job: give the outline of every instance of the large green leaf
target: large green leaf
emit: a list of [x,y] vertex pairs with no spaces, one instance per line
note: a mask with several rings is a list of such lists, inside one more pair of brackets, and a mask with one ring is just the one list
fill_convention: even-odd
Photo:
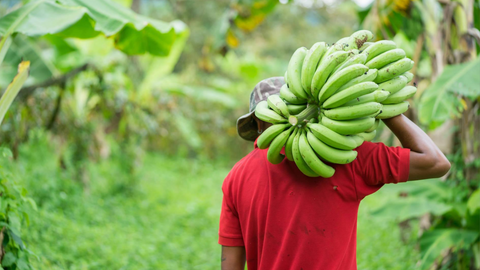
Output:
[[419,217],[427,213],[430,213],[434,215],[441,215],[447,212],[452,209],[452,206],[436,201],[427,199],[422,197],[408,197],[406,198],[397,198],[389,201],[384,205],[372,211],[372,215],[394,220],[401,221],[406,220],[412,218]]
[[117,3],[107,0],[39,0],[28,4],[0,18],[0,35],[7,36],[17,33],[21,33],[30,36],[40,36],[48,34],[54,34],[64,37],[91,38],[102,34],[113,39],[117,48],[128,54],[140,54],[149,53],[153,55],[162,56],[168,55],[179,34],[187,30],[185,24],[180,21],[174,21],[170,23],[163,22],[139,15]]
[[411,182],[407,182],[401,185],[391,186],[396,190],[398,195],[401,193],[406,193],[410,196],[422,197],[441,202],[445,202],[451,200],[454,195],[453,192],[454,192],[449,185],[445,182],[441,181],[437,179],[427,179],[429,180],[415,181]]
[[477,189],[470,197],[467,203],[468,210],[469,210],[471,214],[473,214],[477,211],[480,210],[480,189]]
[[7,111],[14,99],[17,95],[27,78],[29,69],[30,61],[25,61],[21,62],[18,68],[18,73],[6,90],[2,96],[0,100],[0,124],[1,124],[5,115]]
[[178,112],[173,112],[171,115],[174,121],[176,127],[187,144],[191,147],[195,149],[199,149],[202,145],[203,144],[201,139],[198,133],[195,129],[195,125],[192,120],[186,117],[180,112],[176,111]]
[[446,66],[443,72],[431,86],[424,91],[419,106],[419,118],[422,123],[429,124],[434,127],[442,123],[447,119],[459,117],[464,108],[457,95],[472,99],[477,99],[480,95],[480,57],[475,60],[462,64]]
[[171,84],[172,85],[167,85],[162,90],[166,92],[183,96],[188,96],[197,100],[200,102],[202,101],[218,103],[231,108],[237,106],[238,102],[231,96],[227,94],[217,90],[209,87],[195,86],[183,85],[179,84],[175,85]]
[[38,45],[38,44],[27,37],[23,35],[18,35],[14,40],[4,60],[4,65],[0,66],[0,87],[5,87],[13,78],[18,73],[16,68],[23,59],[27,60],[31,62],[29,78],[26,84],[38,83],[46,80],[54,76],[59,75],[58,69],[54,66],[49,57],[45,57],[44,53]]
[[479,235],[479,233],[474,231],[469,231],[457,229],[436,229],[423,234],[420,240],[420,245],[422,260],[420,268],[423,269],[429,269],[436,259],[446,250],[450,248],[454,248],[454,250],[469,247],[476,239]]

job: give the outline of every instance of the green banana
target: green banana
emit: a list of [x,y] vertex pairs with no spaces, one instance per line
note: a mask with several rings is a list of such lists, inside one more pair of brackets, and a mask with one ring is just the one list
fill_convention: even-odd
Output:
[[[327,165],[320,160],[315,153],[308,141],[304,131],[299,138],[299,149],[300,153],[308,167],[317,174],[324,178],[328,178],[334,175],[335,171],[331,166]],[[306,133],[311,135],[310,131]],[[340,151],[342,150],[337,150]]]
[[367,62],[384,52],[397,48],[396,44],[392,41],[388,40],[382,40],[374,43],[361,52],[368,55],[367,60]]
[[373,92],[372,93],[361,96],[351,100],[347,102],[344,106],[349,106],[363,104],[369,102],[381,102],[386,99],[389,95],[389,92],[381,90],[377,90]]
[[331,76],[328,80],[323,86],[318,95],[318,99],[321,104],[324,101],[332,95],[342,86],[351,80],[358,77],[366,72],[368,68],[362,64],[354,64],[339,71]]
[[350,120],[368,116],[372,114],[377,113],[382,109],[382,104],[375,102],[370,102],[366,103],[357,105],[340,107],[328,110],[324,110],[323,113],[325,116],[333,120]]
[[417,88],[413,86],[407,85],[409,86],[406,86],[401,90],[393,94],[389,95],[390,96],[381,103],[383,104],[396,104],[408,99],[409,98],[414,96],[417,90]]
[[379,125],[380,121],[379,119],[376,119],[374,125],[370,128],[365,131],[367,133],[371,132],[375,130],[376,130]]
[[349,66],[356,64],[365,64],[366,56],[365,54],[360,54],[356,53],[358,54],[354,54],[348,58],[343,63],[339,65],[333,70],[332,74],[334,74],[340,70],[341,70]]
[[289,129],[284,131],[274,138],[270,145],[268,149],[267,155],[267,159],[273,164],[278,164],[282,162],[285,157],[284,155],[280,153],[282,149],[286,143],[294,127],[290,127]]
[[365,64],[368,67],[374,69],[379,69],[389,64],[399,60],[403,58],[405,58],[405,51],[402,49],[395,49],[388,51],[381,54],[372,59]]
[[378,70],[377,76],[374,82],[379,83],[381,83],[391,79],[404,73],[412,68],[414,63],[411,59],[407,58],[403,58],[403,59],[397,61],[384,67],[383,68]]
[[345,60],[348,54],[347,52],[343,51],[339,51],[333,53],[327,57],[324,56],[319,65],[313,77],[311,87],[311,93],[315,99],[327,80],[334,68]]
[[361,51],[365,50],[366,48],[375,43],[371,42],[366,42],[358,49]]
[[333,95],[329,98],[323,103],[323,107],[328,109],[338,107],[346,103],[351,100],[356,98],[370,93],[374,91],[378,88],[378,85],[373,82],[364,82],[352,86],[344,90]]
[[350,136],[346,136],[339,134],[332,130],[319,123],[314,124],[308,123],[307,126],[314,135],[323,142],[328,145],[335,148],[345,150],[351,150],[357,147],[357,142]]
[[257,140],[257,146],[261,149],[266,149],[275,138],[276,137],[288,127],[292,125],[289,124],[276,124],[269,127],[264,131],[260,135]]
[[284,75],[284,78],[285,84],[288,84],[288,81],[287,70]]
[[293,161],[294,161],[292,149],[293,144],[294,140],[294,139],[296,135],[299,130],[298,127],[294,127],[294,129],[292,133],[289,137],[285,145],[285,154],[288,160]]
[[388,92],[391,94],[393,94],[399,91],[405,87],[408,81],[407,77],[402,75],[399,76],[379,84],[378,88]]
[[287,70],[289,84],[289,88],[296,96],[305,99],[309,98],[307,94],[303,88],[301,82],[301,75],[303,62],[305,58],[307,53],[307,49],[305,47],[301,47],[296,50],[292,56],[288,65]]
[[404,101],[402,102],[397,104],[389,105],[383,105],[382,112],[375,118],[379,119],[387,119],[401,114],[407,111],[409,107],[410,106],[408,101]]
[[295,115],[298,114],[307,108],[307,106],[306,104],[300,105],[288,104],[287,106],[288,110],[291,115]]
[[331,147],[324,143],[316,137],[311,132],[307,132],[307,138],[308,142],[313,150],[325,161],[337,164],[346,164],[351,162],[357,157],[357,152],[352,150],[341,150]]
[[325,42],[319,42],[314,44],[308,52],[305,58],[302,66],[301,79],[302,87],[307,93],[311,93],[311,85],[313,76],[320,61],[327,49]]
[[325,116],[322,116],[321,123],[328,128],[340,134],[345,135],[353,135],[358,133],[363,132],[370,128],[375,122],[375,118],[371,117],[367,117],[353,120],[339,121],[331,119]]
[[351,48],[349,48],[349,43],[351,43],[350,38],[351,37],[345,37],[338,40],[338,41],[333,44],[332,45],[333,50],[336,51],[346,51]]
[[367,30],[360,30],[355,32],[349,37],[354,40],[350,42],[354,43],[350,46],[353,47],[355,49],[361,48],[366,42],[372,40],[373,38],[373,33]]
[[286,101],[291,104],[303,104],[307,103],[307,100],[296,96],[295,94],[290,91],[287,84],[284,84],[280,89],[280,97],[284,99]]
[[255,116],[259,119],[266,122],[274,124],[286,122],[288,121],[282,116],[269,108],[268,105],[267,101],[262,101],[257,104],[257,105],[255,109]]
[[370,132],[362,132],[357,134],[357,136],[361,137],[364,141],[372,141],[375,137],[377,132],[378,131],[374,130]]
[[367,72],[356,78],[351,80],[341,87],[338,91],[339,92],[354,85],[364,82],[370,81],[370,82],[374,80],[377,75],[377,69],[369,69]]
[[267,102],[269,106],[269,107],[279,114],[284,116],[284,117],[288,118],[290,115],[287,105],[279,95],[271,95],[267,98]]
[[414,74],[410,72],[406,72],[402,75],[405,76],[407,79],[407,83],[408,83],[413,80],[414,76]]
[[299,146],[300,136],[302,133],[302,131],[298,131],[296,135],[293,142],[292,151],[295,163],[301,172],[310,177],[317,177],[321,175],[317,173],[310,168],[303,158],[300,152]]
[[350,136],[357,143],[357,147],[361,146],[362,145],[364,141],[363,137],[358,136],[356,135],[352,135],[354,136]]

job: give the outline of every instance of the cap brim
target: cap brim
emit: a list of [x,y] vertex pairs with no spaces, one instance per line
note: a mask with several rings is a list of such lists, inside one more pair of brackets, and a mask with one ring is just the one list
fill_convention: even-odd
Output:
[[259,136],[258,131],[257,124],[254,118],[254,111],[253,111],[238,118],[236,126],[237,126],[237,131],[240,137],[241,137],[246,140],[251,141],[255,141],[255,139]]

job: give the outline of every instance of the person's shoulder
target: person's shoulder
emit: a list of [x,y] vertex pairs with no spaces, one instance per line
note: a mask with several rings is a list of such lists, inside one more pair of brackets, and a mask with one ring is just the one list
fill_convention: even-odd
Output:
[[378,147],[388,147],[382,142],[373,142],[365,141],[360,146],[355,149],[358,151],[368,151]]
[[255,148],[248,154],[240,160],[233,166],[224,182],[229,182],[236,181],[243,178],[251,172],[254,171],[258,171],[259,169],[266,168],[265,164],[266,158],[266,150]]

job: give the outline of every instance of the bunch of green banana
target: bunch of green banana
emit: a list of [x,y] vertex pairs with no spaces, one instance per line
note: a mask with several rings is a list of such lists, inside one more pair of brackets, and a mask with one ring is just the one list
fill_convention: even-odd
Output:
[[[413,74],[408,71],[413,67],[413,61],[405,57],[405,52],[401,49],[397,48],[394,42],[383,40],[371,44],[363,50],[360,54],[367,54],[367,59],[366,66],[370,68],[378,69],[374,82],[378,83],[378,89],[389,93],[387,97],[382,97],[376,100],[384,105],[381,113],[376,116],[379,119],[389,118],[404,113],[409,107],[409,103],[405,101],[415,95],[417,88],[406,84],[413,80]],[[373,100],[373,96],[366,99]],[[352,102],[351,105],[356,104],[356,102]]]
[[291,58],[284,76],[286,83],[281,87],[279,95],[272,95],[257,105],[255,115],[258,119],[273,124],[258,137],[257,144],[260,149],[268,148],[267,159],[273,164],[279,164],[286,159],[294,161],[299,170],[309,177],[331,177],[335,171],[331,164],[346,164],[354,161],[358,153],[354,150],[365,141],[370,141],[374,139],[380,120],[398,115],[406,111],[409,106],[407,99],[415,95],[416,87],[407,84],[413,79],[413,74],[409,72],[414,62],[405,57],[405,52],[396,46],[395,42],[385,40],[374,42],[372,33],[366,30],[360,30],[347,37],[341,39],[330,46],[324,42],[315,43],[310,49],[303,47],[297,49]]

